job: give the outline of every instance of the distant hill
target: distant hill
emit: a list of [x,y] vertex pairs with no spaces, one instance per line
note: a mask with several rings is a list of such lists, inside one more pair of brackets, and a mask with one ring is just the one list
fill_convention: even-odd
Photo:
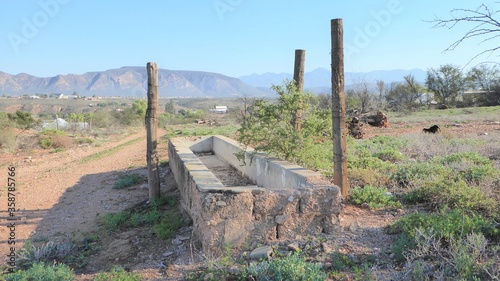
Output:
[[[89,72],[79,75],[71,74],[42,78],[23,73],[14,76],[0,71],[0,94],[47,94],[56,93],[71,94],[76,91],[79,95],[118,96],[128,96],[145,97],[147,90],[147,75],[145,67],[123,67],[118,69],[114,69],[98,72]],[[268,94],[244,83],[239,79],[215,73],[196,71],[183,71],[159,69],[158,74],[160,97],[201,97],[205,96],[218,97],[230,97],[246,95],[251,96],[264,96]]]
[[[424,83],[426,76],[426,71],[419,69],[414,69],[410,70],[380,70],[363,73],[349,72],[345,72],[345,84],[347,89],[358,81],[363,80],[370,84],[374,84],[377,80],[381,80],[387,83],[402,81],[404,76],[412,73],[418,82]],[[304,82],[304,88],[313,92],[323,92],[331,89],[331,71],[324,68],[318,68],[318,69],[305,73]],[[285,73],[269,73],[255,74],[240,77],[238,78],[249,85],[263,89],[270,88],[272,84],[279,85],[286,79],[293,80],[293,74]]]

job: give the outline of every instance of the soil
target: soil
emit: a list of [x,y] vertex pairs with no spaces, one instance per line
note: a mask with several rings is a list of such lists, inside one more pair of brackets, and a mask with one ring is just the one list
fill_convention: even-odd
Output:
[[[76,268],[77,280],[91,280],[97,272],[108,270],[114,266],[119,266],[142,275],[144,280],[182,280],[186,273],[204,269],[206,257],[195,251],[189,244],[191,230],[188,226],[181,229],[170,244],[153,236],[144,229],[133,229],[120,233],[108,234],[100,222],[101,217],[108,213],[116,213],[142,204],[147,204],[148,192],[144,182],[122,190],[112,189],[121,174],[132,173],[147,175],[145,156],[146,144],[145,130],[113,138],[99,146],[77,146],[55,153],[36,149],[15,154],[0,153],[1,180],[6,181],[7,167],[12,164],[16,170],[16,216],[21,219],[16,222],[15,236],[16,240],[15,248],[19,249],[27,239],[40,243],[49,241],[74,243],[77,247],[86,247],[89,242],[95,250],[85,258],[86,266],[80,269]],[[395,237],[384,232],[385,227],[404,214],[404,210],[376,211],[349,205],[345,205],[341,214],[339,231],[335,235],[325,238],[321,248],[323,252],[337,251],[358,259],[369,254],[377,259],[379,280],[390,280],[395,272],[391,267],[391,246]],[[458,135],[500,134],[500,123],[471,123],[456,126],[448,123],[447,130]],[[0,266],[6,263],[5,257],[9,253],[7,219],[7,191],[3,187],[0,191],[0,251],[1,255]],[[410,128],[403,125],[393,125],[389,128],[377,128],[366,126],[365,138],[381,135],[398,135],[422,132],[423,123]],[[162,168],[162,193],[176,194],[176,185],[168,166]],[[103,157],[84,158],[118,146],[115,153],[107,154]],[[168,158],[165,141],[159,144],[160,159],[164,160]],[[317,238],[306,237],[286,242],[304,245]]]

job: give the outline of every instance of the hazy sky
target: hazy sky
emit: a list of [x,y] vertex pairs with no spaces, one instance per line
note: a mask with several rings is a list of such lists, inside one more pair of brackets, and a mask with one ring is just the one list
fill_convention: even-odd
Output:
[[[329,68],[331,43],[330,32],[330,19],[342,18],[344,23],[345,70],[357,72],[376,70],[427,68],[449,63],[463,67],[473,56],[488,46],[478,44],[479,40],[462,45],[457,50],[443,54],[444,49],[462,36],[471,26],[459,26],[453,29],[432,28],[433,24],[426,21],[439,17],[448,18],[453,8],[475,9],[482,3],[489,4],[495,1],[455,0],[355,0],[349,1],[315,0],[151,0],[147,1],[131,0],[116,1],[78,0],[0,0],[0,71],[15,74],[23,72],[42,77],[73,73],[80,74],[90,71],[98,71],[127,66],[145,66],[148,61],[157,62],[160,68],[176,70],[192,70],[216,72],[235,77],[254,73],[275,72],[293,72],[294,49],[306,49],[306,72],[320,67]],[[474,64],[487,60],[499,61],[497,55],[480,57]]]

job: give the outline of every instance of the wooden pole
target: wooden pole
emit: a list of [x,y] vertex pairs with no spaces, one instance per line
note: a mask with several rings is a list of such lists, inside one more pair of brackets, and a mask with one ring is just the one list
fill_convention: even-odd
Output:
[[[293,78],[300,92],[304,92],[304,79],[305,57],[305,50],[297,49],[295,52],[294,74]],[[304,101],[300,100],[298,109],[297,109],[295,118],[295,126],[297,131],[301,131],[303,111],[303,102]]]
[[331,40],[332,48],[331,52],[332,84],[332,116],[334,164],[334,183],[340,187],[342,196],[347,197],[349,193],[349,188],[347,174],[347,165],[346,144],[347,130],[346,126],[344,84],[344,61],[343,38],[343,19],[333,19],[331,22]]
[[158,141],[158,137],[157,133],[158,125],[158,68],[156,63],[149,62],[147,63],[148,87],[147,95],[148,99],[148,105],[145,118],[147,134],[147,152],[146,154],[148,170],[149,199],[152,200],[160,197],[160,187],[158,163],[157,145]]

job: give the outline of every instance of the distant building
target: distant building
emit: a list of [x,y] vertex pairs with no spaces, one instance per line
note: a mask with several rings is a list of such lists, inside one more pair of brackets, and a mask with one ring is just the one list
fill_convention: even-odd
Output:
[[36,95],[32,95],[31,97],[30,95],[30,99],[40,99],[40,97]]
[[56,93],[52,95],[55,97],[53,98],[60,99],[68,99],[68,96],[63,95],[65,94],[60,93]]
[[228,110],[228,107],[226,106],[216,106],[214,110],[211,110],[212,112],[220,114],[226,114]]

